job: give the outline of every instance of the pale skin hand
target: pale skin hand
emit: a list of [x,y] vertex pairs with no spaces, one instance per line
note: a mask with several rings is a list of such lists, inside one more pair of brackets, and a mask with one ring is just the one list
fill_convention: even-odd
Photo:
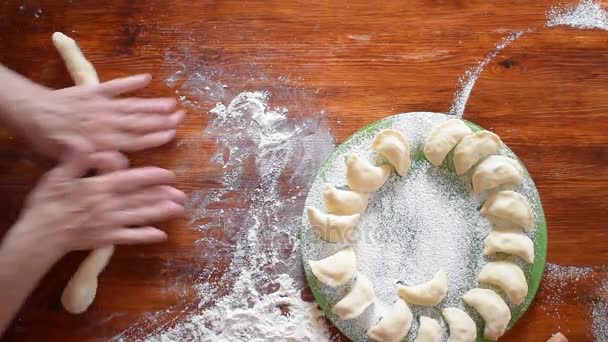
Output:
[[176,101],[172,98],[118,98],[117,96],[136,91],[146,87],[150,83],[151,75],[139,75],[117,79],[97,85],[77,86],[59,90],[52,90],[38,85],[0,65],[0,79],[5,84],[12,84],[0,90],[0,116],[4,116],[7,122],[23,134],[39,152],[47,156],[57,158],[61,155],[61,146],[68,141],[85,150],[104,151],[108,150],[137,151],[159,146],[168,142],[174,137],[176,128],[184,117],[184,112],[176,109]]
[[[162,242],[167,239],[167,234],[149,224],[183,215],[186,197],[184,193],[170,186],[176,176],[170,171],[154,167],[127,169],[126,158],[115,152],[91,154],[73,151],[59,166],[47,173],[28,197],[19,220],[9,231],[0,245],[0,329],[0,336],[36,284],[52,265],[69,251],[96,248],[108,245]],[[116,171],[93,177],[82,178],[91,168],[103,171],[112,170]]]

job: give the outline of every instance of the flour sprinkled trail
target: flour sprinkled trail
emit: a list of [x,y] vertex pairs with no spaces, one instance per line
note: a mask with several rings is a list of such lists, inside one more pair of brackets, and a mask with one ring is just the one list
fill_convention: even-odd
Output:
[[503,38],[501,42],[496,45],[495,49],[486,55],[487,56],[475,66],[466,70],[464,75],[459,78],[459,86],[455,94],[455,96],[449,111],[449,114],[462,118],[469,98],[473,88],[478,78],[486,66],[505,48],[511,43],[521,37],[524,33],[530,31],[517,31]]

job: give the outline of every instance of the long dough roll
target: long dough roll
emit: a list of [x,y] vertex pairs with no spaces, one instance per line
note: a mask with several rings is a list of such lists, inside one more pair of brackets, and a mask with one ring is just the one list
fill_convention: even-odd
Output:
[[[77,270],[67,284],[62,294],[61,301],[64,308],[69,312],[75,314],[83,313],[92,303],[95,297],[98,283],[97,277],[107,265],[114,251],[114,246],[110,245],[99,249],[93,250],[79,266]],[[61,56],[70,75],[76,85],[91,85],[99,83],[99,78],[93,65],[87,60],[74,40],[64,34],[56,31],[52,36],[52,40],[53,44]]]

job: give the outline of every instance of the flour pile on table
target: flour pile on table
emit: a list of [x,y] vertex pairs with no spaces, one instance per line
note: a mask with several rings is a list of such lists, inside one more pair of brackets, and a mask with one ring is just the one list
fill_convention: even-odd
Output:
[[608,12],[602,7],[601,2],[589,0],[584,0],[575,6],[559,7],[551,8],[547,13],[546,27],[561,26],[568,26],[581,29],[594,29],[608,30]]
[[[269,108],[271,94],[266,91],[242,92],[228,103],[218,103],[209,113],[213,116],[203,136],[216,141],[217,147],[211,161],[221,170],[217,184],[195,194],[188,205],[195,211],[190,224],[203,235],[197,244],[208,260],[225,260],[229,265],[224,273],[217,269],[206,270],[199,277],[197,289],[200,295],[199,311],[175,326],[151,336],[149,340],[172,341],[199,340],[228,341],[265,341],[276,340],[321,341],[328,339],[328,332],[316,303],[303,301],[300,292],[304,285],[298,251],[301,211],[311,178],[334,147],[332,135],[323,124],[323,115],[309,116],[289,115],[289,109],[281,107]],[[220,272],[220,279],[213,280],[212,272]]]

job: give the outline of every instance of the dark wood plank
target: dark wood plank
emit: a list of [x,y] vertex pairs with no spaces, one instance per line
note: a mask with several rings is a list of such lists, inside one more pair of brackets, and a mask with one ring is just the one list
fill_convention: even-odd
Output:
[[[507,32],[536,27],[504,50],[482,73],[468,103],[466,118],[496,131],[522,158],[537,183],[545,205],[549,229],[549,261],[559,264],[605,266],[608,255],[607,207],[608,183],[608,119],[608,61],[606,32],[542,28],[546,9],[556,1],[319,1],[147,1],[115,0],[89,1],[6,1],[0,4],[0,62],[49,87],[62,87],[72,84],[49,40],[53,31],[62,31],[76,38],[104,80],[137,72],[151,72],[156,80],[143,96],[168,96],[175,92],[164,80],[181,68],[218,70],[232,93],[254,88],[272,89],[278,76],[286,76],[293,93],[306,93],[309,100],[301,110],[310,114],[324,109],[338,143],[362,126],[394,113],[423,110],[448,111],[461,74],[486,55]],[[200,233],[187,228],[186,220],[166,224],[171,241],[159,246],[119,248],[101,279],[98,298],[89,311],[81,316],[70,316],[61,310],[58,298],[65,283],[84,254],[69,255],[51,271],[27,303],[5,340],[102,340],[120,333],[153,311],[169,309],[166,323],[192,309],[189,303],[196,298],[191,285],[197,272],[218,280],[230,261],[201,258],[203,246],[193,245]],[[217,170],[206,163],[215,146],[201,135],[214,101],[210,99],[189,112],[174,144],[132,156],[134,165],[154,164],[178,172],[179,186],[190,193],[216,185]],[[583,280],[583,289],[571,292],[562,304],[551,301],[552,291],[545,284],[530,311],[504,340],[515,341],[543,341],[560,327],[575,341],[590,340],[591,318],[585,304],[597,300],[597,279],[607,275],[600,267],[595,278]],[[34,156],[13,133],[0,129],[0,226],[5,230],[14,221],[26,193],[50,164]],[[263,79],[251,79],[258,70],[269,76]],[[289,102],[289,96],[276,101]]]

